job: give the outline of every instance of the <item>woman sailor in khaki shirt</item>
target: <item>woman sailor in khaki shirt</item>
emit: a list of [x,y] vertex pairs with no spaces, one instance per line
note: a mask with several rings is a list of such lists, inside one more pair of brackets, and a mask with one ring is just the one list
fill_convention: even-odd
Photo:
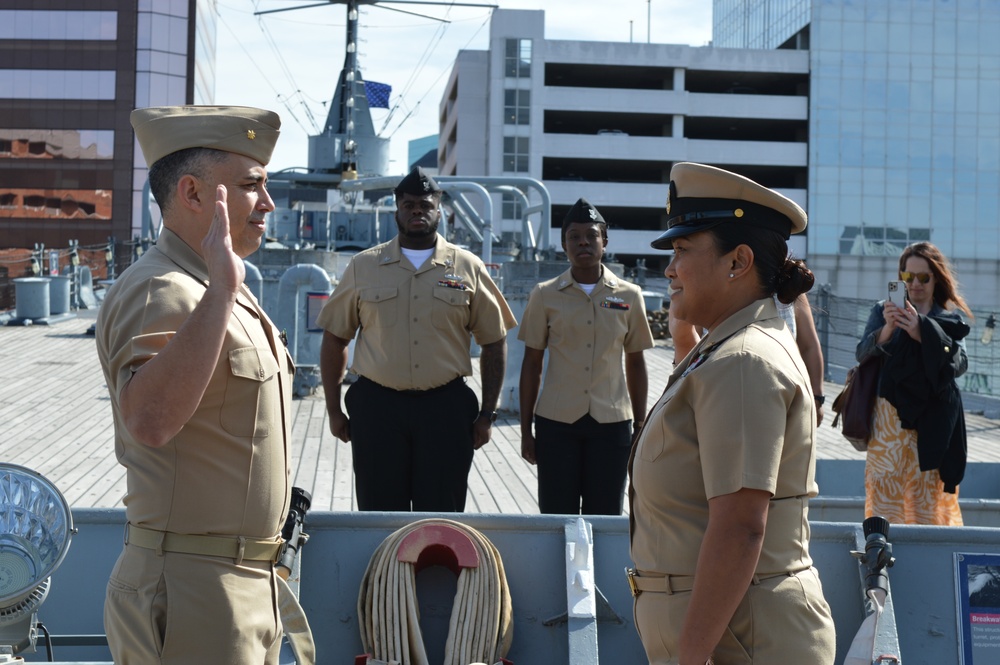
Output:
[[[596,514],[621,515],[634,420],[637,428],[646,414],[647,376],[643,351],[653,345],[640,288],[614,275],[601,264],[607,242],[607,226],[597,209],[582,197],[570,210],[562,223],[562,245],[572,267],[563,274],[536,286],[529,299],[519,331],[519,338],[526,344],[520,379],[522,457],[538,466],[538,500],[542,514]],[[550,353],[545,383],[539,395],[545,349]]]
[[801,261],[787,260],[788,233],[803,231],[807,216],[794,202],[743,177],[708,166],[680,162],[672,168],[668,207],[668,231],[653,243],[653,248],[675,250],[665,275],[671,280],[671,310],[677,317],[709,332],[677,367],[637,439],[631,463],[631,555],[636,568],[629,575],[635,597],[635,622],[650,663],[688,665],[808,663],[812,665],[832,665],[835,652],[834,625],[809,553],[808,498],[815,495],[815,404],[807,370],[771,296],[788,303],[812,286],[813,276]]

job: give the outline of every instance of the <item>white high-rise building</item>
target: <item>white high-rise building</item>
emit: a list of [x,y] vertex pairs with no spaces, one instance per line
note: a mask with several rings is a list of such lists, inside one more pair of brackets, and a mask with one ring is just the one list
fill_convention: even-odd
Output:
[[[544,181],[552,197],[553,246],[558,246],[561,217],[582,196],[599,208],[612,229],[609,251],[627,263],[642,255],[663,256],[648,247],[665,226],[665,203],[671,165],[679,160],[704,162],[737,171],[779,190],[805,206],[808,175],[808,103],[809,55],[805,51],[732,49],[662,44],[545,40],[543,11],[496,10],[491,21],[489,51],[460,51],[440,106],[439,169],[445,175],[527,176]],[[502,197],[504,233],[517,233],[521,206],[514,197]],[[795,238],[794,250],[804,255],[805,239]]]

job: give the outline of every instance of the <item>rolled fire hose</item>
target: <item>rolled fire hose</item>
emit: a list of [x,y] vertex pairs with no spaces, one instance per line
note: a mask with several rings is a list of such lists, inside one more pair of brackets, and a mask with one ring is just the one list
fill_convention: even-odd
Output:
[[400,547],[410,535],[409,543],[416,541],[421,549],[440,548],[440,543],[423,542],[422,536],[432,530],[424,527],[449,527],[465,535],[478,558],[478,566],[460,568],[445,650],[444,665],[468,665],[472,663],[496,663],[508,653],[512,639],[512,615],[511,600],[501,558],[492,543],[479,531],[458,522],[442,519],[428,519],[415,522],[398,530],[386,538],[373,554],[361,584],[358,601],[359,626],[364,650],[376,660],[414,665],[429,665],[420,627],[416,588],[416,573],[421,564],[401,560]]

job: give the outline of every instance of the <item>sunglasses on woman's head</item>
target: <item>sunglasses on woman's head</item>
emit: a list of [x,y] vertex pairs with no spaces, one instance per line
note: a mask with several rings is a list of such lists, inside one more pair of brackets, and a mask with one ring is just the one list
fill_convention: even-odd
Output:
[[913,273],[906,271],[899,272],[900,279],[906,283],[910,283],[914,278],[922,284],[928,284],[932,276],[932,273],[925,272]]

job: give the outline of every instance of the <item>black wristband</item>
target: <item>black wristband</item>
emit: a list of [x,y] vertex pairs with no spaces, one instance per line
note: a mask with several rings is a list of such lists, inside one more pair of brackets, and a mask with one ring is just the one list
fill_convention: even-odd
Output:
[[814,397],[815,401],[818,406],[823,406],[825,402],[825,395],[814,395]]
[[494,411],[487,410],[483,410],[479,412],[479,417],[487,417],[491,423],[495,423],[498,415],[497,411],[493,410]]

